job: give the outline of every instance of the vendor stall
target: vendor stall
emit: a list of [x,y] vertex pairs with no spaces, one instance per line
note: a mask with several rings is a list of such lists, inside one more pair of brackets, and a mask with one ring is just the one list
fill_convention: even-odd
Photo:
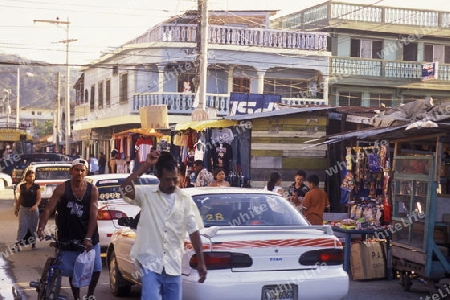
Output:
[[231,186],[239,187],[244,185],[245,179],[249,179],[249,162],[247,153],[250,150],[242,144],[242,138],[248,138],[249,133],[245,132],[241,127],[237,127],[237,122],[232,120],[221,119],[211,120],[196,121],[175,125],[174,145],[179,147],[177,153],[179,158],[180,164],[186,168],[186,176],[189,176],[191,183],[194,179],[194,173],[189,171],[194,161],[203,160],[204,166],[211,172],[217,168],[223,169]]

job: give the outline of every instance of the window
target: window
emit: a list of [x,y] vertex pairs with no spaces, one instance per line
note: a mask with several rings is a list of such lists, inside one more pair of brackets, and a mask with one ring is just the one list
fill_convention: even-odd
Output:
[[94,103],[95,99],[94,101],[95,89],[95,85],[91,85],[90,100],[90,111],[94,111]]
[[99,82],[98,83],[98,108],[103,108],[103,82],[101,81]]
[[403,61],[417,61],[417,43],[411,43],[407,44],[404,44],[403,47]]
[[316,80],[298,79],[284,79],[266,78],[264,86],[264,93],[269,94],[276,94],[281,95],[282,98],[319,98],[323,97],[322,92],[317,84]]
[[194,93],[195,91],[194,83],[194,79],[196,76],[196,74],[190,73],[192,74],[186,73],[184,74],[179,74],[178,79],[178,91],[181,93]]
[[369,58],[378,59],[383,59],[383,50],[382,52],[383,45],[383,41],[379,40],[354,39],[351,39],[351,43],[350,56],[353,57]]
[[248,93],[250,93],[250,79],[246,78],[233,78],[233,92]]
[[122,73],[120,76],[120,88],[119,86],[120,91],[119,102],[122,103],[127,103],[128,99],[128,74],[126,73]]
[[429,62],[434,62],[436,61],[442,63],[450,63],[450,46],[439,45],[425,44],[424,55],[424,61]]
[[113,76],[119,75],[118,74],[118,66],[113,66],[113,68],[112,72]]
[[38,110],[37,115],[42,115],[42,113],[43,112],[39,111]]
[[110,79],[107,79],[106,82],[106,89],[105,93],[106,99],[105,97],[106,103],[106,107],[109,107],[111,102],[111,83]]
[[339,95],[339,104],[337,105],[344,106],[361,106],[361,103],[362,93],[341,92],[340,92]]
[[88,89],[86,89],[84,95],[85,93],[84,102],[82,103],[87,103],[89,99],[89,94]]
[[392,107],[392,96],[391,94],[387,94],[371,93],[370,96],[370,107],[381,107],[383,103],[386,107]]
[[34,115],[35,115],[35,111],[32,111],[31,114]]

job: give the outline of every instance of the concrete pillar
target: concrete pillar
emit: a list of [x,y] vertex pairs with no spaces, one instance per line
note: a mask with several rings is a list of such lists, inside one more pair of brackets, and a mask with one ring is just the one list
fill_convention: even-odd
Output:
[[236,66],[231,66],[229,67],[228,76],[228,85],[227,90],[228,94],[232,92],[233,92],[233,75],[235,67]]
[[158,92],[162,93],[164,88],[164,72],[166,65],[157,64],[158,72]]
[[257,70],[257,93],[259,94],[263,94],[264,92],[264,84],[265,74],[266,70]]

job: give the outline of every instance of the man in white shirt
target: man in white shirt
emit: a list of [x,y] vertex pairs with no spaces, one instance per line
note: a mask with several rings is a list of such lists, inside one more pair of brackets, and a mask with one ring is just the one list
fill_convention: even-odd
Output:
[[[181,286],[181,262],[184,249],[184,242],[187,232],[189,236],[199,261],[197,269],[200,277],[199,282],[204,282],[207,272],[203,257],[202,246],[199,230],[203,228],[203,223],[197,207],[193,199],[178,188],[178,171],[176,161],[170,153],[152,150],[148,155],[146,161],[126,179],[121,188],[127,202],[141,207],[141,214],[137,230],[135,242],[130,254],[132,259],[140,266],[143,275],[141,279],[142,290],[141,299],[150,300],[155,300],[159,299],[170,300],[182,299]],[[139,185],[134,185],[138,178],[154,165],[156,169],[156,174],[160,181],[159,186]]]

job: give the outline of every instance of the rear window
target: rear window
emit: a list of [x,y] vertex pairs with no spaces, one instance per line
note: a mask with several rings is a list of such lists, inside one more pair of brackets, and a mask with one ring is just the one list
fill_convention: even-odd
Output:
[[299,225],[305,226],[309,224],[300,213],[282,197],[276,195],[260,194],[237,194],[233,193],[231,194],[221,193],[219,194],[210,194],[193,196],[204,222],[205,227],[214,226],[276,226]]
[[69,173],[70,167],[54,166],[56,167],[50,166],[52,167],[37,167],[35,173],[35,179],[38,180],[61,180],[70,179],[70,175]]
[[[121,178],[119,179],[109,179],[101,180],[97,181],[96,185],[98,189],[99,195],[99,200],[104,201],[112,200],[122,198],[120,191],[120,186],[125,180],[125,178]],[[159,180],[155,178],[145,178],[141,177],[135,184],[158,184]]]

